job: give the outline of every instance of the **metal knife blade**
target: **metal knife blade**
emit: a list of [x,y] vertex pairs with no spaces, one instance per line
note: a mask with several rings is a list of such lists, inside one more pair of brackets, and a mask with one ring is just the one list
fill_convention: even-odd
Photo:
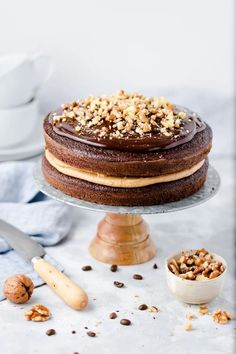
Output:
[[12,225],[0,219],[0,235],[4,240],[8,242],[11,247],[22,257],[27,261],[31,261],[33,257],[41,257],[45,255],[45,251],[43,247],[35,241],[31,239],[28,235],[24,233]]
[[0,219],[0,237],[2,237],[15,249],[18,254],[28,261],[32,261],[33,268],[38,274],[47,284],[67,305],[76,310],[81,310],[87,306],[88,302],[88,297],[82,288],[54,266],[48,262],[45,258],[42,258],[45,254],[43,247],[33,240],[27,235],[15,227]]

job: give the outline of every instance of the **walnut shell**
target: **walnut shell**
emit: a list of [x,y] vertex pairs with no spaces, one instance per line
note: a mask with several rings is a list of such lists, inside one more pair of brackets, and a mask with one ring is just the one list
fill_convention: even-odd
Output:
[[16,274],[16,275],[9,277],[5,282],[3,288],[3,292],[6,298],[10,301],[17,304],[22,304],[28,301],[33,293],[34,285],[31,279],[28,277],[24,275],[20,274]]

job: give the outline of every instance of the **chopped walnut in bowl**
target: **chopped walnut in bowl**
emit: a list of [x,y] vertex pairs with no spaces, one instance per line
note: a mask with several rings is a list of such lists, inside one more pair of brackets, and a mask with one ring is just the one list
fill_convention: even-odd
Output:
[[180,256],[176,259],[175,257],[171,259],[168,265],[170,271],[174,274],[183,279],[200,281],[204,281],[215,278],[221,275],[225,271],[225,267],[223,263],[219,261],[211,254],[203,248],[197,250],[187,251],[183,251]]
[[191,250],[185,250],[177,253],[167,258],[165,263],[167,282],[169,288],[174,295],[181,301],[192,304],[202,304],[210,302],[218,295],[224,280],[227,267],[225,260],[221,257],[202,248],[203,249]]

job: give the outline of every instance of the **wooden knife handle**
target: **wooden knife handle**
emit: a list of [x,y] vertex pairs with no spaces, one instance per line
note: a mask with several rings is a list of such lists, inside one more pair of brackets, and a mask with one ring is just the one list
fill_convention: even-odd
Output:
[[81,310],[87,306],[88,302],[88,298],[86,293],[74,282],[70,279],[64,274],[44,259],[39,257],[33,257],[32,261],[34,269],[39,275],[58,296],[68,305],[72,308],[76,310]]

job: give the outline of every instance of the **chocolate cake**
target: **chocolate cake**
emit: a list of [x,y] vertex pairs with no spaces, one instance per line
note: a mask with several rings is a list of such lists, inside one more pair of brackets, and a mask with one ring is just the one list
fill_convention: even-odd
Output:
[[51,185],[65,193],[74,197],[101,204],[132,206],[161,204],[182,199],[198,191],[205,182],[208,166],[208,154],[211,148],[212,140],[212,132],[210,127],[194,112],[186,108],[172,104],[163,97],[150,98],[140,94],[120,91],[116,95],[96,97],[90,96],[85,99],[62,105],[60,109],[48,114],[44,121],[45,143],[45,153],[42,165],[44,176]]

